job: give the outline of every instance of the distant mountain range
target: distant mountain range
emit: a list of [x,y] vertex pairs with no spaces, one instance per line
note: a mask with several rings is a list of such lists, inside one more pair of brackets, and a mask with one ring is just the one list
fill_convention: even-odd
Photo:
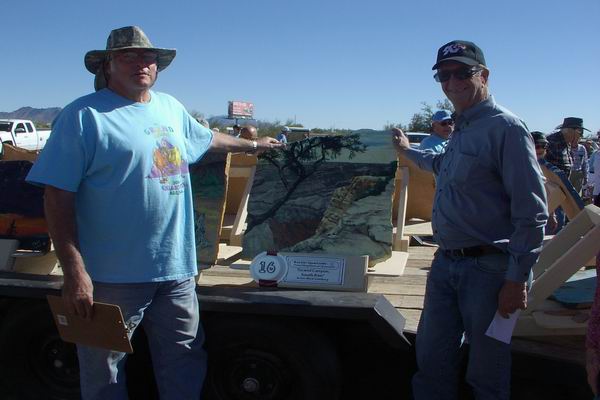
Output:
[[[50,124],[62,109],[58,107],[44,108],[21,107],[17,110],[10,112],[0,112],[0,119],[27,119],[39,123]],[[208,118],[210,124],[218,123],[225,126],[234,124],[233,120],[229,120],[225,114],[221,116],[215,116]],[[253,122],[252,125],[256,125],[256,120],[249,120]],[[240,125],[243,121],[245,120],[240,120]]]
[[31,120],[35,122],[47,124],[51,123],[61,110],[62,109],[58,107],[46,108],[42,108],[22,107],[17,110],[10,112],[0,112],[0,119],[27,119]]

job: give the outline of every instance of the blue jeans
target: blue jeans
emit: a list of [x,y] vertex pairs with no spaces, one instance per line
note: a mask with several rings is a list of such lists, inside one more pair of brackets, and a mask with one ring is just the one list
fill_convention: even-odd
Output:
[[504,283],[508,262],[508,256],[504,254],[496,254],[479,257],[452,257],[445,254],[441,249],[435,255],[427,282],[423,313],[420,320],[416,340],[416,350],[418,371],[413,378],[413,391],[415,400],[448,400],[457,399],[460,363],[460,349],[463,333],[470,346],[466,380],[472,386],[476,400],[509,399],[511,364],[510,345],[488,337],[485,333],[497,310],[499,292]]
[[[206,356],[203,348],[204,334],[199,319],[199,309],[195,289],[195,280],[191,278],[186,280],[149,283],[123,284],[111,284],[94,282],[94,301],[119,305],[132,335],[135,328],[141,323],[147,335],[157,384],[161,400],[199,399],[206,371]],[[78,345],[82,399],[87,400],[124,400],[128,399],[124,369],[126,357],[125,353]]]

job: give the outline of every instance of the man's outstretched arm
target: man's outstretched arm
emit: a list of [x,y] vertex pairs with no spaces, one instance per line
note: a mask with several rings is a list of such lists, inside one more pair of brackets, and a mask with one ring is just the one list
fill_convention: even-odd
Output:
[[[284,146],[284,144],[273,138],[267,136],[251,140],[241,138],[237,138],[223,133],[214,132],[210,148],[212,151],[227,152],[261,152],[276,148],[280,148]],[[256,146],[255,148],[254,142],[256,142]]]

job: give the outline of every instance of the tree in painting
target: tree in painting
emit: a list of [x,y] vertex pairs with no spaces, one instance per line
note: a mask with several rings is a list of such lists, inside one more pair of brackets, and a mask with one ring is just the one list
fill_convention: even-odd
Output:
[[358,153],[366,152],[366,146],[362,143],[358,134],[330,136],[318,136],[290,143],[284,150],[271,150],[262,154],[259,158],[266,161],[275,167],[280,180],[286,191],[284,196],[280,198],[265,212],[249,219],[247,231],[260,224],[275,214],[280,207],[290,198],[299,185],[316,172],[325,161],[336,160],[344,151],[344,158],[351,159]]

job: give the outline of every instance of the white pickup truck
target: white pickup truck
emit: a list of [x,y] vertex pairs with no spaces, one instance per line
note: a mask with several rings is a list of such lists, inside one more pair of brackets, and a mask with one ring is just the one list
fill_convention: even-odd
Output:
[[29,150],[41,150],[44,146],[51,133],[51,130],[37,130],[31,120],[5,119],[0,119],[0,143],[8,143],[15,146]]

